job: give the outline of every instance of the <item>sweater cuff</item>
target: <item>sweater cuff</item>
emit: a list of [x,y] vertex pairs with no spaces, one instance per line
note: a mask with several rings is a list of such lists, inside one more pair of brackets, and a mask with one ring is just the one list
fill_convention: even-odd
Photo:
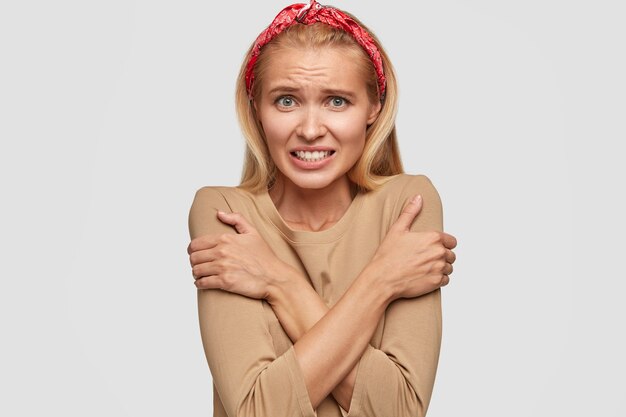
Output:
[[293,344],[283,355],[288,367],[290,381],[294,389],[301,412],[301,416],[306,417],[317,417],[317,412],[313,409],[305,383],[300,366],[296,358]]
[[358,364],[354,387],[350,405],[350,409],[348,413],[343,416],[346,417],[354,417],[362,415],[362,398],[364,394],[366,383],[370,377],[369,374],[370,365],[369,365],[372,352],[374,348],[370,345],[368,345],[363,354]]

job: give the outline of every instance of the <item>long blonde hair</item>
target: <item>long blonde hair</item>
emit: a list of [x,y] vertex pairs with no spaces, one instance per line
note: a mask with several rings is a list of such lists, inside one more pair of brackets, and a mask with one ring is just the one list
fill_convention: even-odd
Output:
[[[353,16],[344,11],[372,35],[381,55],[386,81],[385,99],[377,119],[367,128],[365,146],[361,157],[348,172],[349,179],[362,191],[373,190],[385,183],[390,177],[404,172],[397,143],[395,123],[398,97],[396,76],[388,56],[373,33]],[[253,70],[255,79],[251,93],[255,100],[259,96],[264,74],[271,61],[272,55],[285,48],[326,48],[339,47],[355,56],[365,78],[370,102],[380,101],[376,74],[372,63],[368,55],[350,34],[322,23],[316,23],[309,25],[297,24],[286,29],[262,49]],[[270,155],[253,103],[249,100],[245,80],[246,66],[253,46],[251,46],[241,67],[236,86],[236,109],[240,125],[247,144],[242,175],[239,187],[252,192],[258,192],[272,185],[276,179],[277,169]]]

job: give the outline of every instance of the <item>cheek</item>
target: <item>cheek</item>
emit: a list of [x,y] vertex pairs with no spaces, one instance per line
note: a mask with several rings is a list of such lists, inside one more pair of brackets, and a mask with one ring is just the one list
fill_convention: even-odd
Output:
[[354,146],[361,146],[364,144],[366,133],[366,125],[365,120],[361,120],[361,118],[343,118],[337,120],[334,124],[334,128],[333,130],[338,138],[347,145]]
[[288,129],[286,123],[281,123],[278,118],[268,118],[262,121],[263,130],[269,147],[284,142],[288,137]]
[[280,118],[269,118],[264,121],[263,126],[266,144],[271,158],[279,167],[287,160],[288,155],[285,151],[288,142],[292,131],[285,121]]

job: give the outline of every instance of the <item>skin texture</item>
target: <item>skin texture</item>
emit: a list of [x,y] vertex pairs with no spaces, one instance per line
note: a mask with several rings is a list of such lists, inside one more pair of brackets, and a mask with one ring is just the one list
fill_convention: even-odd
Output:
[[[293,342],[297,358],[314,408],[331,393],[344,409],[349,411],[358,362],[387,306],[396,299],[416,297],[447,285],[455,258],[456,238],[444,232],[409,232],[409,228],[421,210],[422,200],[417,198],[406,206],[369,264],[332,308],[328,308],[303,276],[276,256],[249,222],[238,213],[217,213],[219,220],[233,226],[239,234],[208,235],[195,238],[188,247],[193,276],[198,289],[220,289],[254,298],[265,299],[270,303],[279,321]],[[368,99],[364,80],[353,62],[344,58],[340,49],[308,50],[285,49],[273,55],[269,71],[264,76],[260,96],[254,104],[265,135],[270,154],[279,171],[275,185],[269,193],[282,218],[293,229],[315,231],[327,229],[341,219],[351,202],[355,191],[346,174],[362,154],[368,125],[374,122],[380,110],[380,103],[371,103]],[[294,162],[290,152],[300,146],[325,146],[335,151],[330,162],[320,169],[303,169]]]

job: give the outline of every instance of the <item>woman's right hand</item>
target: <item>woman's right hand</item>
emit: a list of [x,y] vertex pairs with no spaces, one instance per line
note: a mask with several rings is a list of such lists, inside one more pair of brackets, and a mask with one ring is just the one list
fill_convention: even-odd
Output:
[[383,280],[385,284],[391,291],[392,301],[399,298],[413,298],[433,291],[449,283],[449,276],[453,270],[452,265],[456,259],[456,255],[451,249],[455,248],[457,244],[456,238],[449,234],[437,231],[411,232],[410,227],[422,208],[422,198],[418,195],[407,204],[398,218],[391,227],[376,252],[374,256],[366,268],[376,276],[378,280]]

